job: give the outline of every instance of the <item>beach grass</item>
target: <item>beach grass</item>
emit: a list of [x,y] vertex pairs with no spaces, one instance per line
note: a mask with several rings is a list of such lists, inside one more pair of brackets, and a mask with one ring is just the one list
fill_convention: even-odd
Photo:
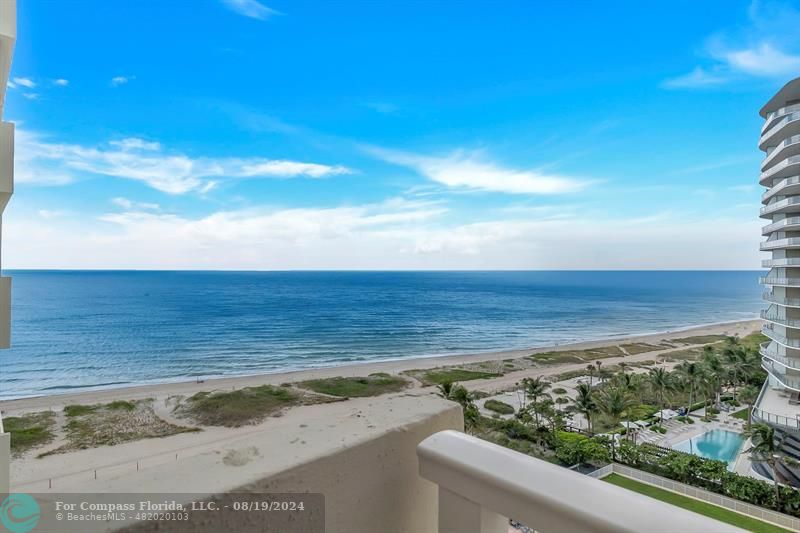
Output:
[[337,377],[304,381],[295,384],[299,387],[319,393],[340,397],[361,397],[376,396],[388,393],[401,391],[411,385],[408,381],[400,377],[384,373],[376,373],[363,377]]
[[746,530],[758,533],[788,533],[788,530],[721,507],[636,481],[618,474],[614,473],[601,479],[604,481],[673,505]]
[[699,335],[687,337],[669,339],[669,343],[678,344],[692,345],[699,344],[710,344],[719,342],[725,340],[726,336],[724,335]]
[[628,355],[636,355],[653,351],[657,351],[663,349],[663,346],[659,346],[646,343],[630,343],[619,345]]
[[110,446],[150,438],[158,438],[188,432],[200,431],[200,429],[172,424],[158,417],[154,411],[152,399],[132,401],[116,401],[105,404],[83,405],[68,405],[63,409],[68,421],[65,427],[66,444],[40,455],[43,456],[103,446]]
[[485,409],[492,411],[499,414],[512,414],[516,411],[510,404],[494,399],[489,399],[484,404]]
[[19,454],[34,448],[42,446],[49,443],[55,438],[55,434],[53,430],[55,425],[55,414],[50,411],[43,411],[16,417],[8,417],[3,419],[4,427],[5,431],[10,434],[10,444],[12,453]]
[[439,368],[428,370],[411,370],[404,373],[420,380],[424,386],[438,385],[439,384],[492,378],[502,376],[502,374],[492,372],[468,370],[457,368]]
[[186,416],[200,424],[214,426],[237,427],[259,423],[269,416],[277,413],[287,407],[303,404],[302,394],[286,387],[278,387],[270,385],[262,385],[229,391],[200,392],[186,399],[177,410],[178,414]]

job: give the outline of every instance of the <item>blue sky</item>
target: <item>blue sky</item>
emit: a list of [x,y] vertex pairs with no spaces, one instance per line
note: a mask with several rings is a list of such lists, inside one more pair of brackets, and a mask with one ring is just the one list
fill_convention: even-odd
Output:
[[466,268],[755,268],[759,267],[758,108],[784,83],[800,73],[800,7],[795,3],[727,1],[689,2],[325,2],[232,0],[187,2],[23,1],[18,4],[18,40],[3,118],[17,123],[16,190],[4,217],[4,266],[9,268],[414,269]]

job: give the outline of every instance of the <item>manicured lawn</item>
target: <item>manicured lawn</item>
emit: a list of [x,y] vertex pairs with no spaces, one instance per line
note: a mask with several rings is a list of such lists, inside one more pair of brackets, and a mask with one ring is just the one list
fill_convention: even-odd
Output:
[[784,529],[738,513],[720,507],[636,481],[617,474],[611,474],[602,480],[627,489],[662,501],[750,531],[760,533],[789,533],[790,530]]
[[749,408],[745,408],[732,414],[733,417],[743,420],[748,420],[748,414]]

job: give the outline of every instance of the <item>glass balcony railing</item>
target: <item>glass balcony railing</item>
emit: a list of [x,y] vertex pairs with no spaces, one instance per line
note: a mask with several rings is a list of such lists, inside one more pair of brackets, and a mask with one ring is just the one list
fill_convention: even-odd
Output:
[[761,173],[759,180],[763,186],[767,180],[779,173],[791,165],[794,165],[800,163],[800,155],[795,155],[786,158],[779,163],[775,165],[768,170]]
[[762,234],[766,235],[775,231],[784,230],[791,226],[800,226],[800,217],[788,217],[783,219],[767,225],[762,228]]
[[769,277],[759,277],[759,283],[766,285],[788,286],[791,287],[800,287],[800,278]]
[[762,359],[762,367],[773,377],[777,380],[785,387],[793,390],[800,391],[800,377],[796,378],[788,375],[776,365],[768,359]]
[[800,429],[800,419],[796,418],[792,418],[767,412],[757,407],[753,407],[752,413],[754,421],[761,422],[771,425],[797,430]]
[[759,352],[762,357],[768,358],[787,367],[800,370],[800,358],[791,358],[777,353],[777,350],[774,346],[770,348],[771,342],[761,343],[759,348]]
[[762,132],[772,127],[771,121],[778,117],[785,115],[790,114],[796,111],[800,111],[800,104],[795,104],[783,107],[776,110],[768,114],[762,127]]
[[800,258],[780,258],[778,259],[774,259],[762,260],[762,267],[768,268],[775,267],[789,267],[800,266]]
[[796,205],[800,205],[800,197],[789,197],[791,198],[786,198],[765,206],[760,209],[760,214],[764,215],[779,211],[787,207]]
[[767,250],[795,247],[800,247],[800,237],[794,237],[792,238],[776,239],[765,241],[760,244],[760,250],[764,251]]
[[765,310],[760,313],[762,319],[789,327],[794,328],[800,328],[800,319],[795,319],[777,316],[777,314],[769,312]]
[[800,348],[800,338],[788,338],[783,335],[774,331],[773,326],[764,324],[762,327],[762,333],[774,341],[784,346],[792,348]]
[[765,301],[777,304],[786,307],[800,307],[800,298],[789,298],[778,296],[770,292],[763,292],[762,297]]
[[764,133],[761,137],[759,142],[759,146],[763,146],[769,139],[786,126],[788,123],[800,120],[800,112],[792,112],[794,113],[788,114],[778,121]]
[[762,202],[767,201],[774,196],[779,195],[782,191],[788,187],[796,185],[800,185],[800,175],[796,175],[789,177],[782,180],[770,188],[762,194]]
[[800,135],[795,135],[788,137],[779,143],[775,147],[766,157],[762,163],[761,168],[762,170],[766,170],[768,168],[768,164],[776,159],[777,156],[782,150],[788,146],[796,144],[800,144]]

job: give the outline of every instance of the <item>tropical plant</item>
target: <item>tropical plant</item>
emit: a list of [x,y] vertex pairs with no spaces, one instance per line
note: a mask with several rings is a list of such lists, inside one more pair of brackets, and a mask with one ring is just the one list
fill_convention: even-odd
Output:
[[747,427],[750,428],[752,421],[752,408],[753,404],[757,398],[759,393],[759,389],[752,385],[748,384],[740,390],[739,399],[747,405],[748,414],[747,423]]
[[592,382],[593,376],[595,370],[595,366],[592,364],[588,364],[586,368],[587,373],[588,371],[589,377],[589,387],[591,387],[592,386]]
[[[695,390],[702,378],[701,377],[703,373],[702,368],[697,362],[689,361],[685,361],[676,368],[682,377],[683,385],[689,389],[689,393],[688,410],[691,411],[694,404],[694,396]],[[686,412],[687,416],[690,412]]]
[[601,392],[598,397],[597,402],[601,412],[607,417],[614,427],[619,425],[623,415],[626,411],[636,403],[627,389],[620,386],[607,386]]
[[473,400],[472,396],[465,387],[456,383],[448,382],[444,382],[438,386],[438,394],[442,397],[448,400],[453,401],[461,405],[463,413],[465,428],[465,432],[470,433],[478,424],[480,417],[479,411]]
[[594,392],[592,388],[585,383],[579,383],[576,392],[576,396],[573,401],[575,410],[582,414],[586,418],[588,431],[593,434],[593,418],[599,409],[594,397]]
[[532,406],[528,406],[527,408],[532,408],[536,425],[538,428],[540,423],[539,410],[536,406],[540,399],[549,396],[546,391],[550,386],[550,383],[544,380],[541,376],[539,376],[532,378],[524,378],[522,381],[522,385],[526,395],[531,400]]
[[664,367],[657,367],[655,368],[651,368],[648,375],[649,382],[652,388],[657,392],[659,409],[660,407],[659,427],[662,427],[663,423],[663,411],[665,408],[664,396],[667,389],[672,387],[672,381],[670,373]]
[[750,455],[750,459],[754,462],[762,462],[767,464],[772,471],[774,484],[776,505],[780,506],[780,495],[779,478],[781,475],[778,469],[778,465],[782,463],[782,457],[779,453],[780,445],[774,428],[765,424],[755,424],[748,429],[745,433],[750,438],[752,446],[745,452]]

